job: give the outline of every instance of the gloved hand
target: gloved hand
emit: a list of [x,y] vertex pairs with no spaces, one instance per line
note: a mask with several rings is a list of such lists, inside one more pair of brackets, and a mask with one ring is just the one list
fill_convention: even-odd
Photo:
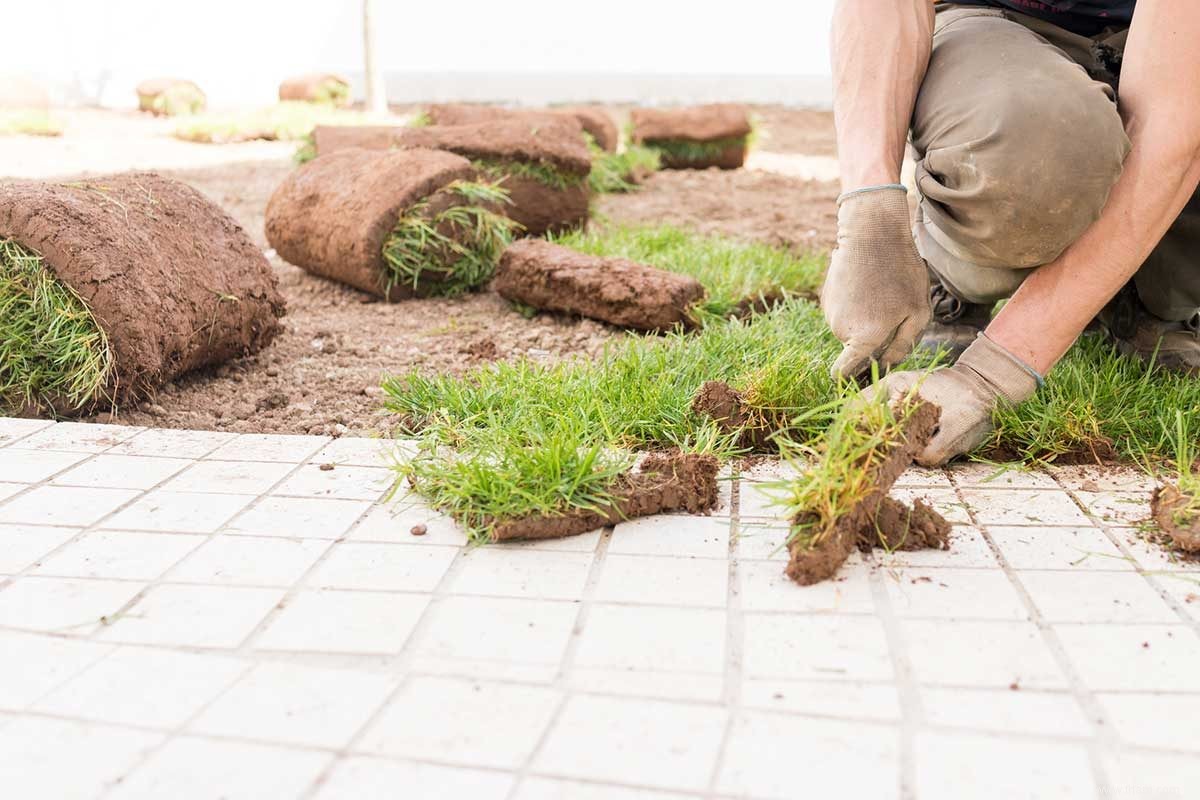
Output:
[[[922,466],[939,466],[978,447],[992,430],[992,412],[1001,404],[1016,405],[1033,396],[1041,382],[1040,376],[1016,357],[981,333],[959,358],[955,365],[928,372],[907,371],[889,374],[879,381],[886,388],[889,403],[905,396],[916,385],[918,396],[941,407],[940,428],[916,460]],[[874,386],[863,392],[879,391]]]
[[834,250],[820,298],[824,315],[833,332],[845,346],[832,368],[833,375],[857,380],[870,371],[872,361],[877,361],[884,371],[908,356],[931,318],[927,267],[913,243],[906,192],[898,185],[847,193],[839,197],[837,246]]

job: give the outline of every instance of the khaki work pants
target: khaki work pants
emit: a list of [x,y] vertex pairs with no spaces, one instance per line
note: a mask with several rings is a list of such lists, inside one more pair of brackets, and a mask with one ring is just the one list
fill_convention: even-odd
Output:
[[[915,105],[910,141],[916,153],[916,186],[920,201],[914,231],[918,247],[932,269],[955,294],[972,303],[991,303],[1011,295],[1031,270],[1053,260],[1098,218],[1130,147],[1115,103],[1125,30],[1089,38],[1013,11],[943,3],[938,5],[931,61]],[[1172,321],[1183,321],[1200,311],[1200,195],[1199,191],[1134,278],[1141,301],[1155,316]]]

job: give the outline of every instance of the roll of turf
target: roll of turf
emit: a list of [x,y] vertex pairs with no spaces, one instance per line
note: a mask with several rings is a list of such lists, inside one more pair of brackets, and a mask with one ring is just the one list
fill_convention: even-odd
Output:
[[676,109],[636,109],[631,114],[632,139],[636,143],[643,144],[659,151],[663,168],[671,169],[701,169],[711,167],[726,169],[740,168],[744,163],[752,130],[750,119],[745,107],[735,104],[710,104],[701,106]]
[[299,101],[330,104],[336,106],[346,106],[350,101],[350,84],[344,77],[330,73],[315,73],[291,77],[283,81],[279,86],[278,95],[280,101]]
[[619,132],[613,118],[603,109],[591,107],[577,107],[530,109],[511,109],[495,106],[455,103],[451,104],[434,104],[426,107],[424,112],[431,124],[441,126],[460,125],[510,119],[536,122],[542,119],[574,119],[603,151],[616,152],[619,141]]
[[591,156],[582,138],[578,123],[572,120],[547,120],[536,123],[525,120],[508,119],[467,125],[418,127],[338,126],[318,126],[313,133],[317,156],[348,148],[383,149],[424,148],[447,151],[469,159],[482,175],[500,182],[511,198],[506,213],[523,228],[525,234],[534,236],[577,228],[586,222],[589,208],[589,190],[587,180],[591,167]]
[[19,182],[0,184],[0,326],[0,405],[24,413],[72,414],[136,400],[186,372],[259,351],[278,334],[285,306],[274,273],[261,252],[231,217],[188,185],[148,172],[104,176],[71,183]]
[[488,183],[478,181],[478,172],[467,159],[442,150],[414,149],[385,151],[353,148],[322,155],[292,172],[274,193],[267,206],[265,225],[268,240],[282,258],[312,273],[390,300],[435,294],[451,294],[484,285],[490,278],[500,254],[511,238],[512,223],[501,213],[504,195]]

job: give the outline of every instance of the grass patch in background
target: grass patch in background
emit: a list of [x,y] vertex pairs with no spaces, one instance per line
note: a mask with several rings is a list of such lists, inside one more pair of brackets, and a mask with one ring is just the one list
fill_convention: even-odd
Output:
[[165,116],[189,116],[203,112],[206,107],[206,98],[204,94],[198,87],[184,83],[171,86],[154,97],[144,108]]
[[387,269],[386,292],[399,285],[405,285],[428,294],[454,296],[482,285],[491,279],[503,250],[510,244],[517,224],[494,209],[509,203],[508,194],[498,184],[461,181],[451,183],[440,191],[454,194],[460,203],[430,214],[430,198],[418,203],[403,213],[384,243],[383,256]]
[[643,145],[657,152],[663,160],[676,163],[705,162],[720,158],[728,150],[743,146],[750,148],[750,136],[743,136],[701,142],[679,139],[646,140]]
[[255,140],[286,141],[302,140],[309,136],[317,125],[356,125],[369,124],[379,120],[366,113],[339,109],[323,104],[300,101],[281,101],[275,105],[262,109],[246,112],[214,113],[196,115],[181,122],[172,135],[183,140],[205,143],[231,143]]
[[816,253],[800,255],[764,244],[747,242],[719,235],[698,235],[668,225],[607,227],[596,230],[570,232],[551,239],[557,243],[595,256],[624,258],[695,278],[706,288],[707,296],[695,308],[702,321],[742,314],[747,302],[762,301],[767,304],[788,294],[814,296],[820,284],[826,256]]
[[60,136],[63,131],[61,123],[44,110],[30,109],[26,110],[0,110],[0,135],[10,135],[17,134],[43,136]]
[[639,182],[649,175],[661,169],[661,160],[659,152],[643,145],[628,144],[619,152],[611,153],[600,148],[589,134],[585,134],[592,157],[592,166],[588,179],[591,190],[596,193],[623,193],[637,190]]
[[104,388],[113,367],[113,356],[106,336],[81,298],[55,278],[40,256],[10,239],[0,239],[0,414],[14,414],[35,403],[74,407],[81,405]]
[[321,104],[336,106],[343,106],[349,102],[351,92],[349,84],[337,78],[330,77],[320,82],[314,91],[313,102]]

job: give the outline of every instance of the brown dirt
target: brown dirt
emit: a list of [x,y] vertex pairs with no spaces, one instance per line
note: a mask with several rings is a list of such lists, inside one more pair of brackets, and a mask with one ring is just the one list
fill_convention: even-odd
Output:
[[[873,489],[853,507],[837,518],[826,522],[823,529],[815,534],[818,543],[813,547],[797,539],[788,543],[790,558],[785,574],[802,585],[810,585],[834,576],[861,540],[894,542],[903,541],[908,531],[889,530],[882,527],[889,522],[899,524],[908,518],[890,506],[884,516],[879,516],[881,505],[896,480],[908,467],[936,430],[941,410],[935,405],[923,401],[911,414],[903,437],[880,463],[873,467]],[[809,527],[820,522],[811,514],[800,514],[795,521],[795,525]],[[920,512],[920,518],[928,519],[937,512],[927,509]],[[876,522],[880,525],[879,532],[875,530]]]
[[574,314],[599,320],[621,327],[649,331],[665,330],[680,325],[691,326],[690,307],[705,296],[704,287],[693,278],[624,259],[593,256],[542,240],[529,239],[513,243],[503,255],[492,287],[502,296],[539,309]]
[[34,109],[47,110],[50,106],[50,97],[45,88],[36,82],[22,76],[10,75],[0,75],[0,109],[8,109],[25,110]]
[[771,440],[771,436],[781,427],[777,424],[770,424],[754,414],[746,405],[742,395],[723,381],[708,381],[701,386],[693,400],[692,409],[698,414],[711,417],[723,433],[732,433],[740,430],[738,446],[755,453],[777,452],[777,448]]
[[[288,78],[281,82],[278,91],[279,101],[301,101],[312,102],[317,100],[319,92],[328,81],[337,81],[349,88],[349,83],[344,77],[331,73],[313,73]],[[348,95],[340,105],[348,105],[349,101]]]
[[919,498],[915,499],[912,508],[890,497],[883,497],[880,502],[874,523],[859,534],[857,545],[861,551],[867,552],[874,548],[881,548],[891,551],[909,551],[925,549],[935,549],[944,550],[948,548],[951,526],[938,512]]
[[[312,160],[289,175],[272,196],[266,209],[265,227],[268,241],[283,259],[310,272],[382,297],[386,289],[386,267],[381,251],[400,214],[455,180],[475,178],[475,170],[466,159],[444,151],[418,149],[389,151],[347,149]],[[386,294],[391,301],[426,293],[405,284],[393,286]]]
[[535,124],[527,120],[504,120],[456,126],[430,126],[418,128],[363,126],[318,126],[313,133],[317,154],[326,154],[349,148],[381,149],[424,148],[447,151],[467,158],[492,160],[502,168],[507,162],[522,162],[548,166],[579,182],[565,188],[551,187],[531,178],[513,174],[505,176],[503,186],[509,191],[511,203],[505,209],[508,216],[522,225],[526,234],[536,236],[549,232],[560,232],[581,226],[587,219],[589,211],[589,192],[586,179],[591,167],[591,157],[580,135],[581,130],[574,119],[551,119]]
[[1180,524],[1176,518],[1176,513],[1188,503],[1188,498],[1172,485],[1155,488],[1152,496],[1151,509],[1153,518],[1163,533],[1167,535],[1177,548],[1192,553],[1200,553],[1200,517],[1190,520],[1190,524]]
[[0,184],[0,233],[41,254],[51,272],[85,301],[108,338],[114,354],[113,376],[96,403],[131,401],[192,370],[258,352],[278,335],[285,305],[269,263],[235,220],[191,187],[150,172],[102,176],[73,183],[27,182]]
[[758,140],[755,147],[774,153],[793,153],[811,156],[837,156],[836,137],[832,112],[812,109],[794,109],[772,106],[760,106],[751,109],[758,126]]
[[[544,313],[525,319],[492,291],[453,299],[433,298],[386,304],[358,291],[303,272],[267,251],[289,309],[282,333],[266,351],[213,369],[201,369],[161,388],[141,406],[123,406],[118,414],[92,417],[97,421],[158,427],[245,432],[369,435],[390,433],[395,419],[381,409],[380,378],[414,369],[458,375],[480,363],[480,356],[505,360],[526,357],[547,361],[596,357],[617,330],[591,320]],[[9,175],[54,175],[102,166],[108,172],[125,163],[195,165],[163,172],[194,187],[230,213],[259,247],[265,248],[264,211],[274,189],[293,171],[289,148],[276,143],[195,146],[169,137],[171,123],[141,114],[89,110],[67,113],[67,134],[60,140],[20,138],[6,143],[0,171]],[[836,185],[745,169],[736,171],[671,171],[652,175],[637,193],[596,197],[597,217],[605,224],[672,224],[703,233],[719,233],[807,252],[834,243]],[[821,113],[757,107],[765,149],[782,150],[778,140],[801,142],[821,136],[828,122],[818,119],[820,130],[791,130],[792,121]],[[270,402],[285,398],[288,404],[274,408]],[[625,110],[609,109],[620,120]]]
[[536,123],[547,118],[553,119],[567,117],[576,120],[585,132],[589,133],[600,147],[609,152],[615,152],[620,140],[618,128],[611,114],[601,107],[580,107],[525,109],[513,109],[487,105],[453,103],[449,104],[431,104],[424,109],[432,123],[439,126],[461,125],[505,119],[520,119]]
[[718,233],[787,248],[800,253],[831,248],[835,242],[837,184],[813,182],[773,173],[750,170],[720,171],[715,170],[697,171],[661,171],[649,177],[636,193],[601,195],[594,200],[594,216],[616,223],[666,223],[705,233]]
[[716,507],[719,496],[716,477],[719,465],[714,455],[682,453],[651,453],[642,462],[639,470],[621,477],[609,488],[614,500],[608,507],[595,511],[575,511],[557,516],[533,516],[500,522],[492,528],[492,541],[503,541],[556,538],[580,534],[629,519],[673,511],[685,511],[695,514],[710,511]]
[[167,91],[177,86],[182,86],[191,88],[203,98],[204,94],[197,84],[189,80],[174,78],[157,78],[143,81],[136,87],[139,103],[139,109],[143,111],[149,111],[156,115],[160,115],[166,113],[153,109],[153,103],[157,97]]

